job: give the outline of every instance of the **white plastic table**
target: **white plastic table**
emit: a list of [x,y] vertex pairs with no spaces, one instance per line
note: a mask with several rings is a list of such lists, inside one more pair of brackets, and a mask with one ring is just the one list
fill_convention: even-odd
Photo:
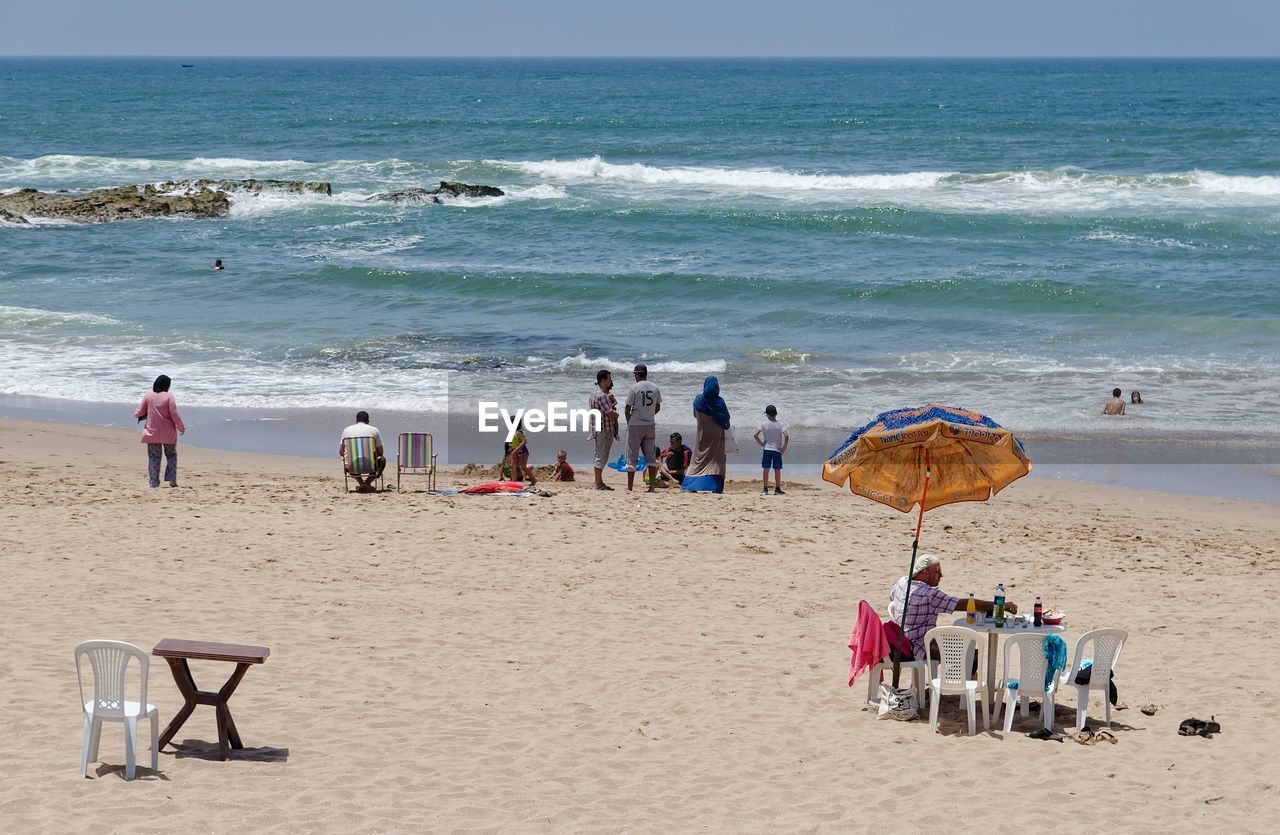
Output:
[[1006,625],[1001,628],[996,627],[993,618],[988,614],[985,623],[968,624],[964,615],[954,620],[954,625],[964,627],[979,632],[985,632],[988,636],[987,661],[987,678],[986,682],[988,705],[993,709],[995,696],[998,641],[1000,635],[1039,634],[1062,632],[1065,628],[1061,625],[1023,626],[1014,626],[1012,620],[1006,620]]

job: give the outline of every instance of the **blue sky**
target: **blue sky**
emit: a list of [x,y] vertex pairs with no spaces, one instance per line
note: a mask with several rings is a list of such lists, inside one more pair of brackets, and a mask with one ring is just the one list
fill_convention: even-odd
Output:
[[978,56],[1167,56],[1280,57],[1280,0],[924,0],[737,0],[642,0],[638,2],[555,0],[230,0],[3,0],[0,4],[0,55],[156,55],[179,56],[307,55],[316,56],[834,56],[839,57]]

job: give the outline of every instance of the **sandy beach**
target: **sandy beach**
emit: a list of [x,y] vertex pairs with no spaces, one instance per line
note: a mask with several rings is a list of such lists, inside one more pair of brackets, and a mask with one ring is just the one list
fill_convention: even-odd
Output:
[[[1024,478],[990,503],[942,508],[926,517],[925,548],[944,557],[944,590],[985,594],[1001,579],[1025,606],[1036,593],[1069,612],[1067,644],[1091,627],[1119,626],[1132,633],[1115,679],[1128,709],[1115,713],[1117,744],[1092,747],[1027,739],[1035,719],[969,738],[957,700],[945,700],[940,735],[930,737],[927,722],[880,722],[864,709],[865,684],[847,687],[847,636],[859,598],[882,611],[909,552],[912,519],[814,481],[793,484],[786,497],[762,497],[744,480],[721,496],[597,494],[587,484],[551,485],[551,498],[434,496],[416,492],[344,496],[338,462],[180,448],[180,489],[147,489],[144,452],[130,431],[9,419],[0,423],[4,503],[0,706],[10,775],[0,783],[0,814],[6,831],[146,831],[627,830],[838,831],[959,825],[970,797],[979,816],[998,810],[1005,826],[1052,828],[1065,817],[1075,827],[1119,831],[1264,830],[1280,806],[1280,785],[1271,770],[1280,674],[1252,652],[1279,588],[1276,507]],[[137,781],[124,781],[122,730],[108,725],[88,780],[76,775],[82,729],[72,651],[82,639],[124,639],[148,650],[164,637],[268,645],[268,663],[250,670],[231,703],[246,749],[218,762],[212,709],[199,708],[151,772],[143,733]],[[165,664],[153,658],[149,696],[166,724],[182,702]],[[1213,740],[1178,736],[1180,719],[1214,715],[1224,728]],[[231,667],[209,661],[192,665],[198,685],[215,688]],[[1062,695],[1056,724],[1070,723],[1075,695]],[[1150,701],[1164,706],[1150,718],[1136,708]],[[452,472],[441,487],[468,482]]]

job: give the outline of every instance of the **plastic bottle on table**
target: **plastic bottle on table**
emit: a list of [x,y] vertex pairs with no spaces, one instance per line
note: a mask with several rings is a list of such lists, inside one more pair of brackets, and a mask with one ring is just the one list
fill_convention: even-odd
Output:
[[976,620],[976,602],[973,593],[970,593],[966,608],[966,623],[970,625],[974,624]]
[[1041,599],[1038,595],[1035,599],[1033,610],[1033,624],[1036,628],[1043,626],[1043,608]]
[[1005,599],[1006,593],[1003,583],[999,583],[995,593],[993,610],[994,622],[995,628],[1003,628],[1005,624]]

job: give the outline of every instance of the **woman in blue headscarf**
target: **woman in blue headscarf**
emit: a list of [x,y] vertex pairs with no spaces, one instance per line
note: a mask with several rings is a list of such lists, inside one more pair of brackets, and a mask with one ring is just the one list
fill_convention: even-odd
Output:
[[702,394],[696,397],[693,404],[697,430],[691,463],[681,487],[683,491],[722,493],[724,485],[726,464],[725,436],[730,426],[730,414],[724,399],[720,396],[719,381],[714,375],[705,379]]

